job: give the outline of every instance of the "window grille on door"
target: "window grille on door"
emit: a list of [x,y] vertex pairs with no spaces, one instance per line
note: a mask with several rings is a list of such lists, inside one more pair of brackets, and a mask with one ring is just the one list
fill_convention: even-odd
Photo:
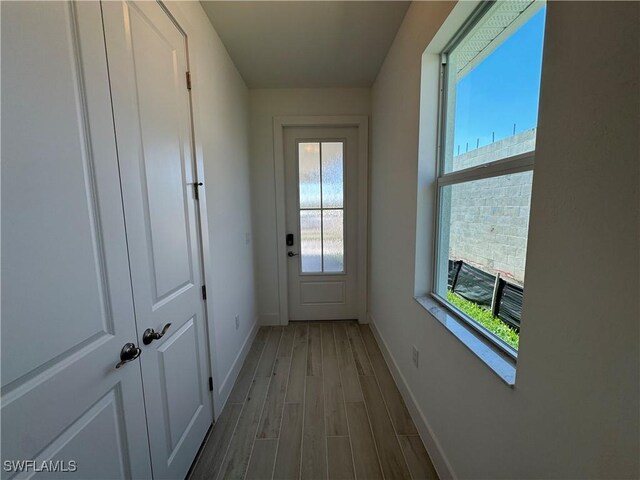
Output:
[[301,273],[344,273],[344,141],[330,141],[328,142],[299,142],[298,147],[298,177]]

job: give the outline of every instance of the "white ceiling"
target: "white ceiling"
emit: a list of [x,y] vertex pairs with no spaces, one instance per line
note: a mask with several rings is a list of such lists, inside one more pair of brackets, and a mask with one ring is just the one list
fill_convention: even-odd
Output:
[[402,21],[410,2],[398,1],[200,1],[208,16],[249,88],[368,87],[372,85]]

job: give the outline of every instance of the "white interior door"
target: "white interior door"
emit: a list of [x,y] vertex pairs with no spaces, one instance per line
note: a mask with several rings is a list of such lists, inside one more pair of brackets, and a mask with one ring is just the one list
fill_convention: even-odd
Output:
[[284,131],[284,150],[286,193],[286,217],[287,239],[280,239],[287,242],[288,256],[288,295],[290,320],[329,320],[358,318],[358,241],[357,237],[358,217],[358,132],[356,128],[311,128],[287,127]]
[[[185,79],[188,68],[186,35],[158,2],[103,2],[103,11],[121,175],[139,342],[144,351],[141,357],[150,447],[154,478],[184,478],[212,421],[211,395],[208,389],[208,356],[206,340],[205,307],[201,289],[202,277],[194,185],[196,181],[193,162],[189,93]],[[150,328],[160,333],[170,324],[164,336],[147,345],[143,344],[144,331]]]
[[[149,478],[151,474],[139,359],[115,369],[122,347],[128,342],[137,343],[114,133],[100,7],[99,3],[37,2],[1,2],[2,67],[2,316],[1,331],[2,363],[1,411],[2,421],[2,478],[33,476],[35,468],[46,468],[40,476],[86,479]],[[22,460],[36,460],[34,464],[7,463]]]

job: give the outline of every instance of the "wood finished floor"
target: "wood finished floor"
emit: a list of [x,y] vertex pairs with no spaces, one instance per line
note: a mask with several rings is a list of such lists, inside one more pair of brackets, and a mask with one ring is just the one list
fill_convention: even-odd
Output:
[[284,327],[262,327],[256,336],[225,407],[209,436],[192,471],[191,480],[254,479],[437,479],[436,473],[370,329],[365,325],[346,322],[296,322]]

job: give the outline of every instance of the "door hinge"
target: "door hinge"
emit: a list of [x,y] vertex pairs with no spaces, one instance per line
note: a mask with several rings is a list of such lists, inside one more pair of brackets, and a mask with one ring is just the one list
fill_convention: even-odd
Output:
[[186,85],[188,90],[191,90],[192,86],[191,81],[191,75],[190,71],[187,71],[186,74]]
[[206,285],[202,285],[202,299],[205,300],[207,299],[206,290]]
[[213,381],[212,377],[209,377],[208,381],[209,387],[209,391],[213,391]]
[[446,53],[442,53],[441,56],[441,65],[447,65],[448,61],[448,57]]

